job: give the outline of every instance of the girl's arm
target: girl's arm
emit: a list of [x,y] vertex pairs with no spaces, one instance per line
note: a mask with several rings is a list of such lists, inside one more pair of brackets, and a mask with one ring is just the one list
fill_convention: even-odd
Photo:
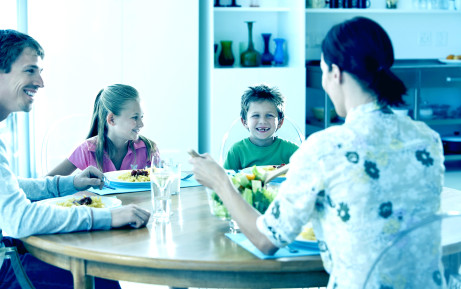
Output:
[[59,175],[66,176],[72,174],[77,168],[74,164],[67,159],[66,159],[63,161],[57,166],[49,172],[48,171],[47,176],[52,176]]

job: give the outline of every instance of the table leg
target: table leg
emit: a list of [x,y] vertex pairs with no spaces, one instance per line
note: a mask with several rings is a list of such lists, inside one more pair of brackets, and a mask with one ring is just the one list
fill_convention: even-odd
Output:
[[86,275],[85,262],[85,261],[81,259],[71,258],[70,266],[71,272],[73,276],[73,281],[74,289],[94,289],[94,278],[95,277]]

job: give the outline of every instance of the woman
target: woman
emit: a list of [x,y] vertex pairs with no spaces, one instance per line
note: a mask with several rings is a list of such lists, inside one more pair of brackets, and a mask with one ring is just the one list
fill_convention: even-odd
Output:
[[[402,96],[407,92],[405,86],[390,70],[394,60],[392,44],[386,32],[375,22],[366,18],[358,17],[333,26],[323,41],[321,63],[323,87],[330,97],[338,114],[346,118],[344,125],[331,127],[310,136],[292,157],[286,180],[281,186],[278,195],[265,214],[261,216],[243,200],[221,168],[207,155],[191,159],[196,179],[217,192],[244,234],[264,253],[272,254],[295,239],[307,222],[312,222],[326,270],[331,274],[328,288],[362,288],[367,274],[378,255],[395,235],[439,210],[444,170],[442,146],[439,135],[423,123],[414,121],[408,117],[394,114],[389,107],[403,104]],[[428,237],[408,242],[407,255],[387,266],[397,270],[377,273],[370,288],[439,288],[443,280],[440,269],[440,240],[429,233]],[[408,248],[419,249],[430,239],[434,240],[426,256],[414,255]],[[412,266],[414,275],[407,274],[408,263]]]

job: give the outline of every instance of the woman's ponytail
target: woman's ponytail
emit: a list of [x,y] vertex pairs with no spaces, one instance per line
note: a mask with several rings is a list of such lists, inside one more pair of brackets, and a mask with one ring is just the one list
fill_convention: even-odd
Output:
[[370,83],[369,88],[374,91],[377,96],[378,103],[385,105],[396,106],[403,105],[404,103],[402,96],[407,93],[407,89],[402,81],[388,68],[379,68],[375,75],[374,80]]

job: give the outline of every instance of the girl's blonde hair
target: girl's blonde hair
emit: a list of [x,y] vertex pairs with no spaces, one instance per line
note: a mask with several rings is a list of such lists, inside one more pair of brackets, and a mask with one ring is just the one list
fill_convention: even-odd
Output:
[[[98,167],[103,172],[103,161],[104,151],[107,151],[111,159],[115,151],[115,147],[111,141],[107,136],[108,129],[106,121],[107,115],[111,112],[118,117],[125,108],[127,103],[131,101],[139,101],[139,95],[137,90],[132,86],[120,84],[114,84],[100,90],[95,100],[90,129],[87,139],[92,137],[97,136],[96,147],[96,159]],[[139,135],[139,137],[145,144],[147,152],[147,159],[150,160],[153,154],[157,149],[156,145],[154,142],[143,136]],[[136,151],[134,148],[134,141],[129,141],[129,147],[134,153],[134,160],[136,163]]]

